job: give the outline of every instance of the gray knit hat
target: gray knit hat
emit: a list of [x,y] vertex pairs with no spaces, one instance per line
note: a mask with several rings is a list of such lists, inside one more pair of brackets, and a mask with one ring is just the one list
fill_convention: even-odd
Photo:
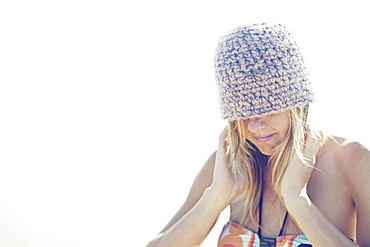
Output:
[[215,67],[216,79],[218,87],[222,118],[230,120],[261,116],[270,113],[279,112],[296,106],[303,105],[313,102],[313,94],[304,63],[298,47],[295,41],[293,41],[290,34],[285,27],[279,24],[275,25],[267,23],[262,24],[252,24],[237,28],[221,38],[218,45],[215,58]]

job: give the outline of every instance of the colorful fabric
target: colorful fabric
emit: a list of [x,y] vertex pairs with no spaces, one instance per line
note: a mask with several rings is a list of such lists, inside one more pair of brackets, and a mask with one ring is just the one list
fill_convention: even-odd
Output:
[[286,235],[280,236],[274,239],[272,238],[268,238],[269,241],[264,241],[264,243],[261,243],[260,236],[256,233],[244,227],[233,221],[229,221],[225,226],[219,238],[218,247],[258,247],[262,246],[271,247],[312,247],[305,235]]

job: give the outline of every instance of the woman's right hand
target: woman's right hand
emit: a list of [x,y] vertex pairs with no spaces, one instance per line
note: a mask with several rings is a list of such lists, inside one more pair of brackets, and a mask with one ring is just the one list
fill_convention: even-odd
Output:
[[224,197],[228,204],[231,203],[234,198],[244,190],[245,184],[244,180],[239,176],[234,176],[231,171],[230,166],[230,155],[228,146],[227,139],[228,128],[226,126],[219,137],[219,144],[218,149],[216,155],[213,178],[213,181],[209,189],[216,191],[219,195]]

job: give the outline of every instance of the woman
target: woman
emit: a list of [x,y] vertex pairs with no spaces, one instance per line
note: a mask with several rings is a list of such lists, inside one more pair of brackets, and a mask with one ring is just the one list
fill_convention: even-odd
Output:
[[370,246],[370,153],[358,143],[337,137],[327,136],[320,132],[314,131],[307,120],[308,106],[313,100],[313,95],[301,55],[297,46],[286,29],[282,25],[260,24],[252,24],[247,26],[238,28],[221,38],[217,50],[215,61],[216,78],[219,90],[222,117],[228,120],[228,126],[220,135],[218,151],[212,154],[199,173],[194,182],[187,199],[179,211],[155,239],[148,244],[149,247],[182,246],[198,246],[204,240],[224,208],[230,205],[230,221],[225,225],[219,240],[218,247],[265,246],[313,246],[317,247],[342,246]]

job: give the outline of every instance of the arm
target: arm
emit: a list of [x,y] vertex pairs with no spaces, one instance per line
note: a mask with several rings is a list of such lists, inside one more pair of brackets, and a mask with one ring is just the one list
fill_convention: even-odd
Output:
[[[319,247],[338,247],[343,246],[347,247],[354,246],[358,246],[348,238],[333,225],[321,212],[311,201],[305,192],[296,197],[284,197],[285,202],[288,210],[292,216],[296,221],[301,229],[307,237],[314,247]],[[370,246],[368,245],[360,245],[363,246]]]
[[203,195],[206,189],[211,185],[214,167],[216,152],[214,152],[205,163],[202,168],[197,175],[192,185],[188,195],[183,205],[175,215],[160,233],[161,234],[169,229],[177,222],[188,212],[196,205]]
[[[286,170],[282,183],[281,192],[286,206],[291,215],[312,244],[313,246],[318,247],[322,246],[329,247],[334,246],[338,247],[343,246],[358,246],[345,235],[333,224],[328,220],[310,199],[307,193],[307,184],[313,169],[305,165],[295,156]],[[319,147],[317,141],[318,140],[310,139],[307,142],[303,151],[303,155],[307,158],[312,157],[309,160],[313,161]],[[351,164],[343,164],[340,169],[349,169],[343,172],[353,179],[361,183],[364,181],[360,181],[353,176],[353,172],[348,172],[356,168]],[[341,155],[340,160],[346,159],[349,160],[355,155],[349,151],[347,154],[348,147],[340,151]],[[357,237],[362,247],[370,245],[363,245],[365,242]],[[366,225],[364,222],[362,226],[356,230],[358,230]],[[367,211],[369,213],[369,207]]]
[[[175,224],[181,220],[186,214],[190,214],[189,218],[197,216],[207,200],[212,198],[203,197],[207,188],[211,185],[214,167],[215,159],[215,153],[210,156],[210,157],[199,172],[195,179],[191,188],[188,196],[186,200],[180,209],[165,227],[157,236],[157,237],[150,242],[146,247],[166,246],[164,239],[168,237],[170,231],[174,235],[179,237],[178,243],[186,239],[181,232],[176,233],[177,230],[173,230]],[[202,242],[205,238],[200,237],[198,242]],[[203,218],[200,214],[198,219]],[[194,208],[193,212],[191,214],[190,211]],[[195,209],[196,204],[198,210]],[[200,202],[202,198],[203,203]],[[192,226],[193,224],[188,225]],[[183,231],[186,229],[182,229]]]
[[348,160],[348,167],[350,167],[350,171],[347,172],[349,181],[352,189],[352,193],[356,208],[357,221],[356,232],[356,240],[359,245],[363,247],[370,247],[370,179],[370,152],[358,143],[352,143],[349,149],[350,156],[352,160]]
[[149,243],[147,247],[170,247],[174,246],[185,247],[190,247],[199,246],[204,240],[213,226],[218,217],[221,212],[227,205],[226,201],[221,198],[219,194],[210,190],[206,190],[202,197],[194,207],[164,232],[158,235],[156,239]]
[[228,162],[227,145],[225,140],[226,139],[226,128],[220,136],[219,146],[217,152],[212,155],[199,173],[194,182],[187,199],[179,211],[157,237],[148,244],[147,247],[166,247],[168,246],[189,247],[197,246],[201,244],[215,223],[219,215],[222,211],[231,201],[237,194],[232,177],[228,169]]

